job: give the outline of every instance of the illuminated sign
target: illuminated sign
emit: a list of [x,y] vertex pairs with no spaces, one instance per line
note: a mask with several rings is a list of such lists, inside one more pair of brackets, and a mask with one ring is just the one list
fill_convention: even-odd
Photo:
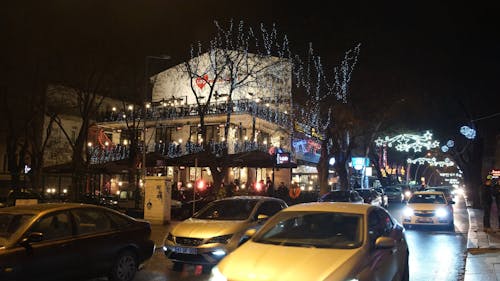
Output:
[[286,164],[290,163],[290,153],[278,153],[276,156],[276,161],[277,165]]
[[494,169],[489,173],[491,174],[493,178],[500,178],[500,169]]
[[359,157],[352,157],[351,161],[352,163],[352,167],[354,167],[354,169],[359,170],[363,169],[363,167],[366,167],[370,165],[369,158]]

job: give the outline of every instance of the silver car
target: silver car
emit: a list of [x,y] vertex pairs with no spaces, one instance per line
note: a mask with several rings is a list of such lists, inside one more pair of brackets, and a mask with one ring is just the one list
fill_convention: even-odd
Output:
[[190,218],[176,225],[166,236],[163,249],[166,257],[174,262],[174,270],[181,270],[183,263],[205,265],[207,269],[219,262],[219,260],[235,249],[245,241],[245,232],[250,228],[258,229],[267,219],[288,206],[283,200],[271,197],[259,196],[236,196],[211,202]]

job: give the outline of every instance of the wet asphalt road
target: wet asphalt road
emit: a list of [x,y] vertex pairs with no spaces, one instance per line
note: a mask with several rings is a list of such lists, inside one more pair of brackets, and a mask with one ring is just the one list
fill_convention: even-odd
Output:
[[[454,207],[455,227],[455,231],[425,227],[407,229],[406,233],[409,246],[410,255],[409,264],[411,281],[427,281],[431,280],[448,281],[459,281],[463,279],[465,264],[467,232],[468,226],[468,218],[466,208],[462,198],[457,198]],[[134,281],[189,281],[193,280],[200,281],[209,281],[209,274],[203,274],[200,267],[192,266],[186,266],[182,272],[177,272],[172,270],[172,264],[164,255],[159,247],[145,268],[136,274]],[[160,244],[169,226],[155,226],[153,229],[153,238]],[[393,216],[400,221],[404,204],[392,203],[388,209]],[[88,281],[102,281],[107,280],[106,278],[93,279]]]

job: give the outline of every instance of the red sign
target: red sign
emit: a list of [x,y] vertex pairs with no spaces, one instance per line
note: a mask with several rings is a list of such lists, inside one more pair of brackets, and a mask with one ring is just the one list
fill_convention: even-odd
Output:
[[500,176],[500,169],[494,169],[489,173],[491,174],[493,178],[499,178]]

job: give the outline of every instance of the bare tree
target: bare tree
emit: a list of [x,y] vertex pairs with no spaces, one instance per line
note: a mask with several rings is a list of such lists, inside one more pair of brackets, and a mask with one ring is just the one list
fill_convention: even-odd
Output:
[[71,75],[72,79],[66,79],[66,81],[72,81],[72,94],[75,99],[75,102],[68,98],[65,110],[72,114],[76,114],[80,119],[80,125],[77,129],[75,136],[72,136],[65,126],[61,117],[65,112],[58,111],[60,107],[51,109],[54,121],[57,125],[64,135],[72,152],[72,160],[71,162],[73,174],[72,178],[73,198],[77,200],[84,189],[84,181],[87,175],[87,170],[89,162],[87,158],[87,148],[89,129],[97,115],[99,109],[105,97],[109,91],[107,76],[108,72],[108,66],[99,64],[94,58],[88,57],[88,65],[79,65],[75,68],[69,67],[67,73]]
[[[202,136],[202,140],[206,140],[206,134],[205,117],[213,98],[226,97],[227,101],[225,110],[226,117],[224,141],[227,141],[233,107],[234,92],[252,89],[262,89],[269,86],[269,80],[278,76],[279,72],[286,68],[290,56],[287,37],[279,38],[275,25],[268,31],[262,23],[260,29],[255,30],[241,21],[236,27],[231,20],[227,29],[223,27],[216,21],[217,32],[214,38],[210,41],[208,48],[204,49],[201,43],[191,49],[191,59],[182,64],[182,69],[189,77],[191,90],[195,98],[198,116],[200,121],[198,134]],[[226,143],[225,151],[219,159],[211,155],[212,162],[209,167],[214,179],[215,187],[219,188],[226,175],[227,170],[223,167],[224,159],[228,154]],[[203,141],[203,147],[204,153],[212,154],[208,141]],[[197,90],[197,83],[202,83],[204,87],[208,87],[208,92],[202,93]],[[254,142],[256,132],[252,132],[252,137]]]
[[341,189],[347,189],[349,185],[346,165],[354,142],[350,140],[355,119],[348,109],[347,100],[349,83],[355,66],[357,62],[360,49],[359,44],[346,52],[340,66],[333,68],[332,77],[327,74],[319,56],[315,55],[311,44],[305,60],[296,56],[297,65],[294,73],[297,80],[297,86],[305,91],[306,101],[305,106],[297,113],[297,120],[310,130],[311,136],[321,143],[321,155],[317,165],[320,188],[320,194],[326,193],[328,188],[329,159],[334,156],[336,160],[334,167],[339,175]]

